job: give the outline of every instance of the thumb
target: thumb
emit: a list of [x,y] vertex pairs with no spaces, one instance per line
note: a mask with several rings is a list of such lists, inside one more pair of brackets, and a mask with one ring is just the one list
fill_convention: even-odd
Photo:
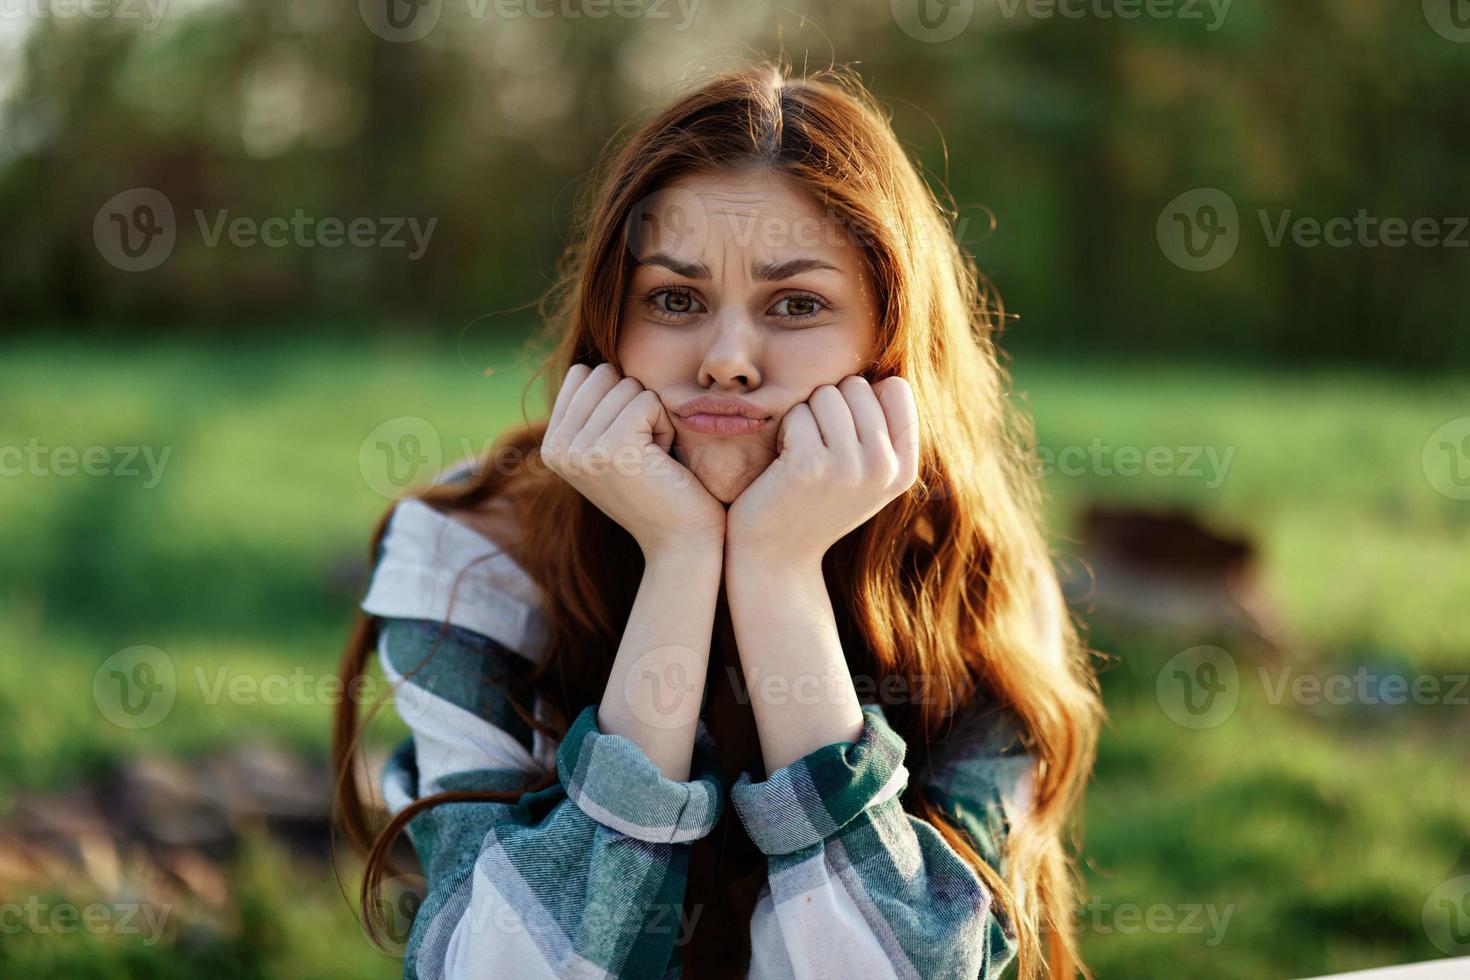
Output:
[[652,401],[653,409],[650,420],[651,426],[651,435],[654,443],[668,454],[674,441],[675,432],[666,410],[656,395]]
[[666,453],[673,444],[673,423],[659,398],[659,392],[644,388],[638,395],[623,411],[630,414],[637,412],[637,431],[645,434],[651,442]]

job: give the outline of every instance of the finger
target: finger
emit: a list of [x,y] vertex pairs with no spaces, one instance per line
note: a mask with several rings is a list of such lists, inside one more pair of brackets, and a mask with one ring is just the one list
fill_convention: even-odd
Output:
[[586,445],[596,441],[604,435],[625,407],[644,389],[635,379],[625,377],[616,383],[610,391],[603,397],[573,441],[573,445]]
[[815,390],[807,400],[824,443],[829,449],[857,445],[857,434],[854,421],[846,400],[834,385],[822,385]]
[[661,401],[654,397],[658,402],[658,411],[651,432],[652,440],[666,453],[670,453],[675,437],[675,429],[667,411]]
[[623,408],[609,427],[608,432],[617,435],[619,439],[626,439],[638,434],[664,447],[664,440],[671,444],[674,430],[657,394],[651,390],[645,389],[636,394]]
[[565,374],[559,390],[548,422],[547,431],[553,431],[560,422],[565,413],[566,408],[582,383],[592,370],[588,365],[578,363],[572,365]]
[[595,367],[573,396],[562,420],[562,433],[574,439],[581,431],[594,410],[604,397],[622,378],[608,362],[603,362]]
[[884,411],[868,381],[859,375],[851,375],[839,382],[838,389],[845,399],[854,422],[858,440],[869,451],[886,450],[890,443],[889,431]]
[[824,447],[821,435],[810,407],[808,403],[802,402],[792,407],[782,418],[777,440],[778,452],[784,454],[788,451],[798,453],[820,450]]
[[896,375],[884,379],[873,385],[874,392],[885,414],[892,444],[900,463],[900,481],[910,486],[917,479],[921,445],[917,408],[911,386],[906,379]]

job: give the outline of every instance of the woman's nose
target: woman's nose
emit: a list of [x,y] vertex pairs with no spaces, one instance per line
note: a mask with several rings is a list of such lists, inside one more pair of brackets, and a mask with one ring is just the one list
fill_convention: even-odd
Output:
[[710,320],[709,333],[702,361],[700,380],[702,384],[737,384],[748,387],[758,384],[760,373],[758,364],[762,339],[756,326],[746,311],[730,309],[722,311]]

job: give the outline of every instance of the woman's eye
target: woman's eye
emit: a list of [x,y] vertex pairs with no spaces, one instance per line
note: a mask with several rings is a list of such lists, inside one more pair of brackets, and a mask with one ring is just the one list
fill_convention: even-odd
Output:
[[665,288],[654,291],[650,298],[652,304],[655,310],[663,314],[677,316],[701,312],[702,308],[689,290]]
[[777,315],[795,319],[804,319],[812,317],[827,309],[827,305],[815,296],[806,294],[797,294],[780,298],[772,308]]

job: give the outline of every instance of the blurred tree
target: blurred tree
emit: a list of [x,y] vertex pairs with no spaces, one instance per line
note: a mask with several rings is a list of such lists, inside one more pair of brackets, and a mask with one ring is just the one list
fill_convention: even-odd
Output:
[[[371,6],[206,0],[160,7],[160,17],[66,17],[44,0],[0,41],[0,306],[9,329],[55,325],[74,330],[231,330],[236,325],[412,324],[448,335],[524,328],[552,273],[586,176],[607,140],[702,72],[747,55],[783,52],[797,64],[851,63],[892,108],[897,131],[960,208],[959,230],[1020,320],[1014,342],[1056,349],[1462,366],[1470,359],[1467,311],[1470,115],[1470,49],[1417,5],[1385,0],[1307,0],[1291,5],[1173,5],[1174,16],[1123,16],[1137,6],[1105,0],[1054,6],[1019,0],[977,0],[965,31],[933,44],[906,34],[888,0],[761,9],[719,0],[657,6],[664,16],[594,17],[576,0],[512,18],[484,0],[434,0],[401,9],[439,18],[421,40],[388,40],[366,20]],[[174,247],[155,268],[131,272],[115,267],[95,242],[92,228],[106,202],[134,187],[159,190],[174,210]],[[1155,233],[1168,202],[1195,188],[1218,188],[1238,209],[1236,252],[1209,272],[1176,266]],[[230,221],[274,219],[312,229],[279,247],[231,245]],[[1297,220],[1355,222],[1349,245],[1298,245],[1291,232]],[[1386,244],[1382,221],[1433,220],[1439,245]],[[371,223],[373,247],[324,244],[325,219]]]

